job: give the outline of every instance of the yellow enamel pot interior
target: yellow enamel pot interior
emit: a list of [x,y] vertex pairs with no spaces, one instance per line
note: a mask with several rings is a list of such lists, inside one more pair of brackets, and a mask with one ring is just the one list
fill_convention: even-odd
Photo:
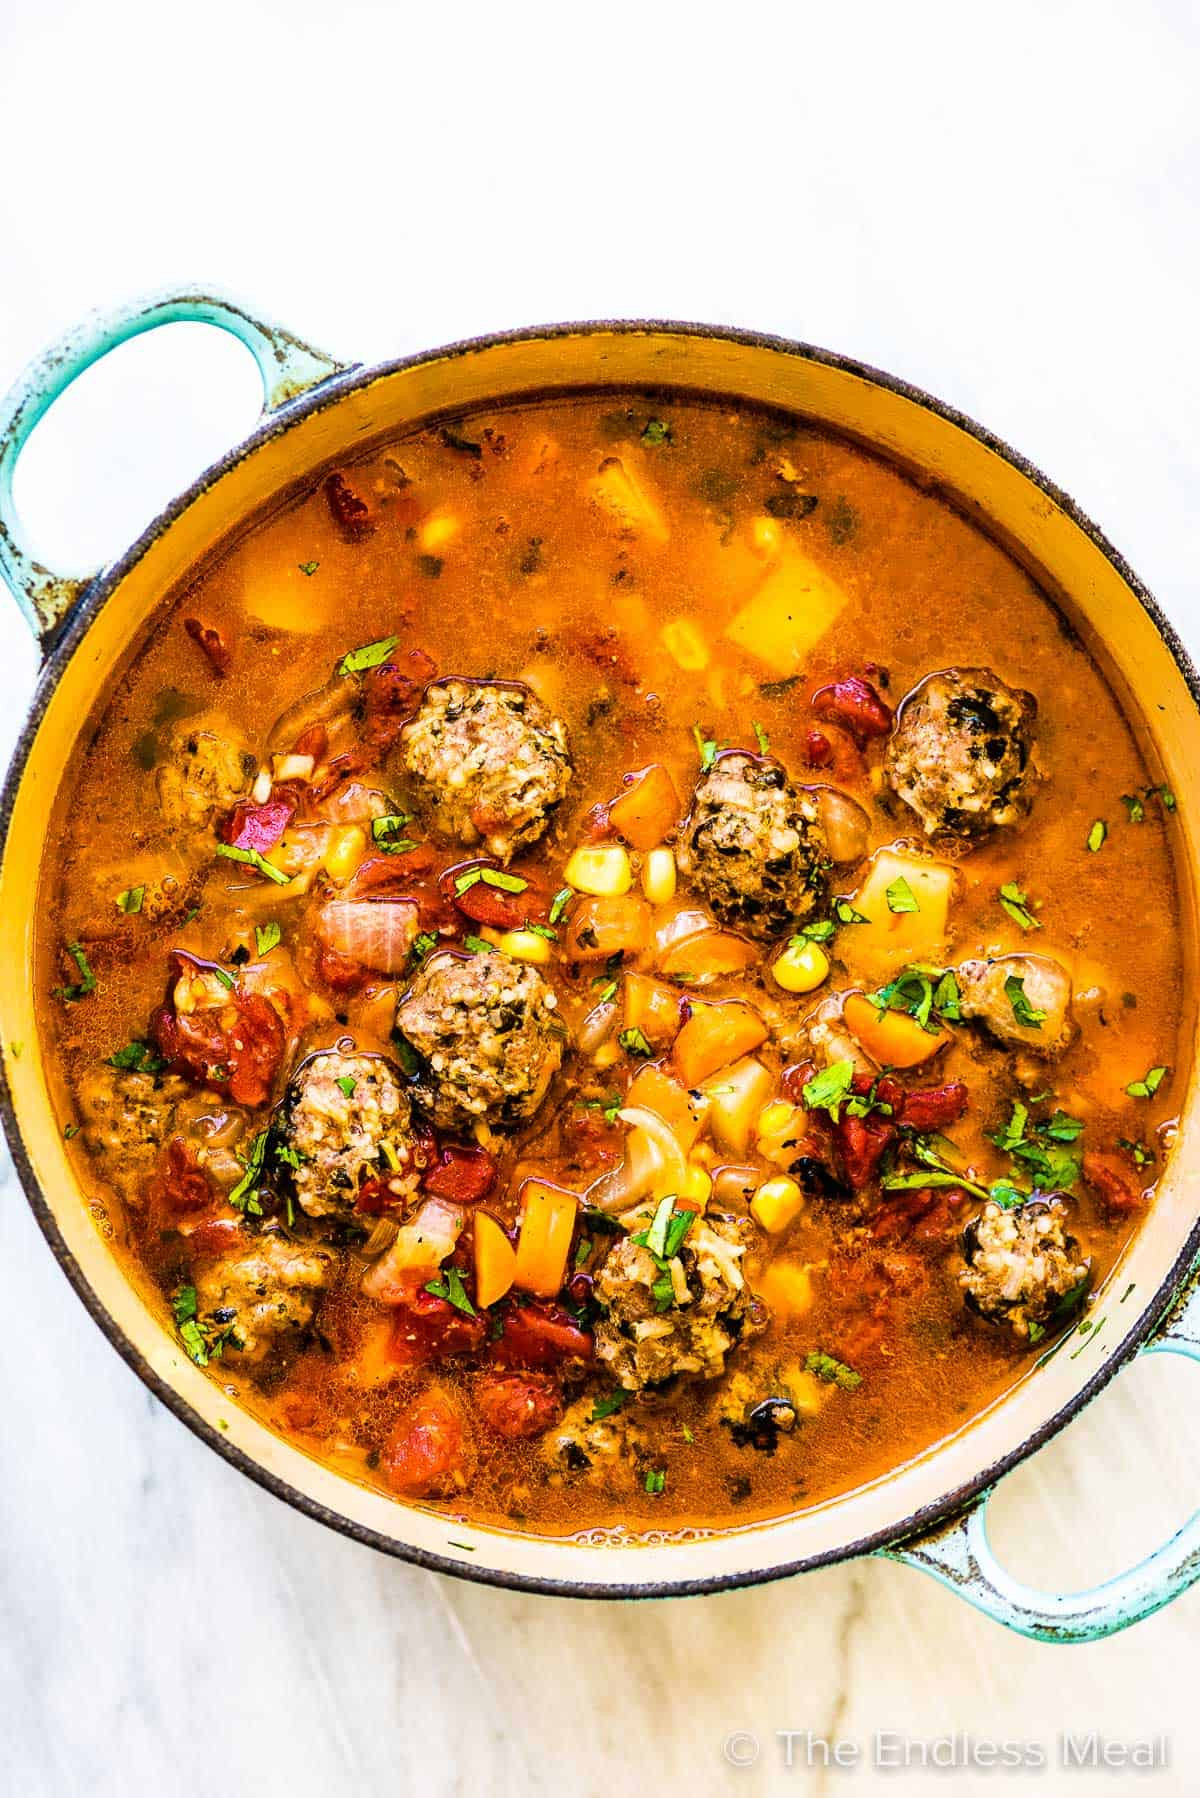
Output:
[[397,432],[433,412],[541,391],[608,383],[704,390],[791,408],[852,435],[930,480],[1004,542],[1038,576],[1106,666],[1141,732],[1147,756],[1178,795],[1181,897],[1190,977],[1195,951],[1195,879],[1200,860],[1200,716],[1183,665],[1133,578],[1068,505],[998,447],[924,398],[865,371],[795,346],[686,328],[595,326],[483,342],[339,381],[286,413],[211,475],[127,557],[88,605],[94,616],[70,632],[50,664],[16,791],[0,875],[0,1024],[15,1124],[9,1124],[23,1177],[53,1248],[108,1335],[182,1417],[235,1462],[292,1501],[378,1546],[477,1577],[585,1591],[662,1592],[748,1581],[855,1552],[950,1507],[981,1479],[1025,1452],[1107,1376],[1184,1266],[1197,1213],[1194,1167],[1200,1140],[1193,1080],[1184,1103],[1181,1136],[1150,1218],[1100,1300],[1085,1353],[1058,1356],[953,1438],[885,1479],[787,1521],[716,1535],[637,1541],[610,1531],[602,1540],[538,1540],[479,1528],[382,1497],[330,1471],[228,1403],[219,1386],[189,1362],[153,1300],[134,1290],[108,1250],[68,1163],[38,1046],[31,940],[43,846],[57,793],[87,719],[156,610],[190,568],[288,488],[378,434]]

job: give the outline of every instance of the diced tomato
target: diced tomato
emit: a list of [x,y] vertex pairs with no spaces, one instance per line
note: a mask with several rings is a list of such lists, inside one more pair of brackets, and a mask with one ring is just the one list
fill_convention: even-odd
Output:
[[323,943],[317,943],[315,950],[315,972],[320,979],[333,990],[340,993],[348,993],[356,991],[370,975],[370,970],[358,962]]
[[1104,1210],[1112,1215],[1121,1216],[1137,1210],[1145,1203],[1145,1194],[1094,1152],[1086,1152],[1082,1159],[1082,1172],[1084,1183],[1099,1201]]
[[427,875],[434,866],[437,858],[430,844],[423,843],[396,854],[377,854],[369,856],[361,863],[345,887],[345,897],[353,899],[370,897],[386,891],[390,894],[406,891],[413,878]]
[[853,1117],[843,1108],[838,1120],[832,1127],[832,1136],[842,1170],[848,1183],[857,1192],[869,1186],[876,1176],[882,1159],[897,1137],[896,1125],[873,1114],[865,1118]]
[[441,1149],[437,1163],[424,1175],[423,1186],[428,1193],[462,1204],[474,1203],[486,1197],[494,1187],[497,1173],[495,1160],[481,1148],[470,1148],[448,1145]]
[[398,1365],[421,1365],[476,1351],[481,1348],[487,1335],[487,1321],[483,1316],[467,1314],[446,1299],[427,1292],[422,1286],[409,1301],[397,1309],[390,1352]]
[[159,1048],[172,1070],[227,1092],[235,1103],[253,1108],[265,1104],[271,1095],[285,1046],[284,1026],[273,1006],[260,994],[231,992],[228,1004],[179,1016],[169,1007],[159,1013],[152,1030]]
[[342,473],[333,473],[326,479],[323,490],[331,515],[340,535],[348,542],[357,542],[371,534],[375,528],[368,505],[349,485]]
[[871,1235],[879,1240],[904,1238],[916,1242],[942,1242],[947,1235],[961,1227],[961,1213],[967,1196],[960,1188],[947,1189],[926,1189],[895,1194],[871,1218],[868,1228]]
[[204,1259],[230,1254],[238,1247],[251,1241],[240,1216],[231,1214],[202,1219],[187,1235],[188,1251],[193,1258]]
[[611,802],[601,802],[591,807],[580,822],[577,833],[581,840],[589,842],[599,842],[611,837],[615,834],[611,816]]
[[231,662],[231,650],[216,627],[204,625],[198,618],[189,617],[184,620],[184,630],[197,644],[207,659],[216,678],[223,679],[228,672]]
[[817,1068],[811,1060],[784,1067],[781,1077],[781,1087],[786,1097],[794,1104],[803,1104],[803,1089],[814,1076]]
[[402,728],[415,712],[425,685],[436,676],[436,664],[422,649],[411,649],[399,657],[367,671],[363,678],[363,705],[366,739],[376,757],[386,752],[398,738]]
[[849,675],[818,689],[812,697],[812,709],[820,716],[842,726],[860,745],[868,739],[885,735],[891,730],[892,712],[869,681],[857,675]]
[[546,1374],[493,1373],[481,1376],[474,1388],[475,1404],[485,1423],[498,1434],[509,1439],[523,1439],[539,1435],[556,1422],[562,1413],[563,1405],[561,1389],[557,1380]]
[[355,1211],[365,1216],[380,1216],[403,1201],[390,1187],[385,1176],[371,1176],[360,1187],[355,1200]]
[[380,1466],[386,1481],[395,1492],[413,1499],[446,1490],[466,1463],[466,1444],[461,1413],[450,1397],[437,1386],[428,1388],[409,1405],[394,1428],[382,1452]]
[[833,746],[826,734],[819,729],[811,728],[805,732],[805,758],[807,765],[813,768],[824,768],[829,766],[833,759]]
[[439,891],[444,899],[472,921],[498,929],[516,929],[528,920],[542,922],[548,909],[545,894],[523,874],[514,877],[527,880],[525,887],[515,894],[480,877],[458,892],[458,883],[475,869],[493,869],[495,864],[477,861],[457,864],[445,870],[438,879]]
[[219,835],[226,844],[265,855],[278,844],[296,811],[295,802],[289,797],[273,797],[262,805],[239,801],[221,825]]
[[914,1091],[903,1096],[899,1114],[899,1121],[918,1132],[941,1131],[963,1116],[968,1104],[968,1089],[962,1081],[952,1081],[940,1087]]
[[300,755],[311,755],[315,764],[322,761],[328,748],[329,740],[328,730],[324,724],[318,722],[308,726],[300,733],[293,746],[293,753]]
[[214,1191],[208,1176],[200,1166],[195,1149],[180,1135],[174,1135],[167,1145],[151,1187],[151,1202],[157,1211],[168,1216],[204,1210],[213,1204]]
[[552,1368],[569,1359],[591,1360],[594,1350],[593,1337],[583,1330],[563,1307],[550,1302],[533,1301],[522,1305],[511,1305],[504,1315],[502,1333],[492,1346],[492,1356],[496,1363],[503,1366]]

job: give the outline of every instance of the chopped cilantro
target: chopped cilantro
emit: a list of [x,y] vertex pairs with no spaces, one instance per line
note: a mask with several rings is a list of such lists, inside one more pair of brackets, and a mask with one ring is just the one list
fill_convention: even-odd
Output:
[[1093,823],[1088,833],[1087,840],[1087,847],[1090,852],[1095,853],[1101,849],[1108,835],[1107,823],[1102,819],[1097,819]]
[[262,1174],[269,1132],[263,1130],[254,1137],[247,1156],[238,1156],[244,1169],[243,1175],[228,1195],[229,1202],[233,1207],[250,1215],[262,1216],[262,1208],[257,1195],[257,1187]]
[[347,1075],[338,1078],[336,1083],[343,1094],[347,1099],[354,1097],[356,1089],[356,1080],[351,1076]]
[[79,981],[70,985],[53,988],[53,996],[65,1002],[75,1002],[92,993],[96,987],[96,978],[88,962],[84,949],[78,941],[66,944],[66,951],[75,963],[80,975]]
[[855,1071],[853,1062],[847,1059],[831,1063],[806,1083],[802,1095],[804,1104],[811,1110],[826,1110],[834,1121],[838,1122],[841,1104],[850,1093]]
[[1004,989],[1017,1024],[1024,1028],[1039,1029],[1046,1020],[1049,1013],[1033,1008],[1026,995],[1023,976],[1009,975],[1004,982]]
[[319,562],[315,560],[311,560],[298,564],[299,570],[306,576],[311,577],[317,570],[319,566]]
[[869,922],[868,918],[853,907],[846,898],[838,898],[834,904],[834,916],[839,925],[864,924]]
[[618,1388],[606,1396],[598,1398],[594,1401],[589,1422],[599,1422],[620,1410],[627,1401],[629,1395],[625,1389]]
[[1169,813],[1174,813],[1178,807],[1176,797],[1172,790],[1163,784],[1157,788],[1158,795],[1165,810]]
[[889,910],[895,914],[904,914],[917,913],[920,908],[917,900],[907,880],[903,875],[886,887],[886,899]]
[[255,937],[257,954],[261,957],[265,957],[281,940],[281,927],[276,921],[272,920],[263,925],[255,926]]
[[663,1198],[656,1208],[652,1222],[645,1235],[645,1246],[656,1256],[665,1258],[666,1232],[673,1211],[675,1194]]
[[465,1290],[461,1274],[457,1268],[452,1266],[445,1269],[441,1277],[426,1284],[425,1290],[432,1295],[446,1299],[453,1306],[467,1315],[474,1317],[477,1313]]
[[662,1494],[665,1488],[666,1480],[666,1471],[662,1469],[651,1469],[646,1471],[644,1482],[645,1490],[648,1494],[656,1496]]
[[373,819],[371,827],[372,837],[377,844],[382,844],[386,839],[395,838],[412,819],[412,813],[396,812]]
[[672,444],[672,433],[670,425],[660,419],[652,418],[647,423],[640,436],[640,442],[647,446],[658,446]]
[[212,965],[211,972],[227,989],[232,990],[236,985],[236,978],[225,969],[217,965]]
[[770,742],[768,734],[761,723],[757,720],[753,720],[752,725],[760,754],[764,756],[768,755],[770,751]]
[[66,1125],[63,1130],[63,1136],[65,1140],[72,1140],[80,1131],[81,1126],[73,1122]]
[[140,885],[122,891],[117,897],[116,902],[117,908],[126,915],[134,915],[141,912],[145,893],[145,885]]
[[618,1037],[618,1043],[627,1054],[650,1057],[654,1051],[641,1029],[637,1027],[631,1027],[621,1032]]
[[409,951],[410,959],[419,963],[437,946],[438,938],[435,933],[421,932],[414,940]]
[[421,1062],[418,1053],[403,1035],[397,1031],[393,1031],[391,1038],[396,1058],[404,1074],[411,1079],[420,1071]]
[[824,1352],[814,1351],[807,1355],[805,1365],[807,1370],[821,1380],[835,1385],[842,1391],[854,1391],[862,1384],[862,1375]]
[[1041,923],[1030,910],[1026,893],[1015,883],[1009,882],[999,887],[999,899],[1004,910],[1025,932],[1041,928]]
[[801,946],[806,942],[822,943],[831,940],[837,931],[836,923],[831,919],[824,919],[802,927],[799,932],[790,939],[790,946],[795,947]]
[[149,1043],[141,1040],[134,1040],[108,1058],[106,1064],[120,1070],[150,1074],[156,1074],[165,1068],[166,1062],[159,1057]]
[[959,1022],[961,1017],[957,979],[952,971],[942,972],[935,967],[916,964],[905,970],[885,986],[866,996],[871,1004],[881,1011],[901,1011],[913,1018],[922,1028],[933,1034],[939,1033],[943,1022]]
[[711,770],[716,760],[718,745],[715,739],[709,738],[704,735],[699,725],[693,725],[693,735],[696,745],[700,763],[701,772],[706,773]]
[[1142,798],[1139,794],[1121,794],[1122,803],[1127,807],[1128,821],[1132,824],[1141,824],[1145,818],[1145,810]]
[[1141,1170],[1153,1164],[1156,1160],[1156,1154],[1139,1141],[1118,1137],[1118,1144],[1129,1156],[1136,1166]]
[[490,867],[485,867],[480,870],[481,878],[485,884],[512,894],[519,894],[527,889],[528,881],[521,877]]
[[476,935],[470,934],[464,938],[464,946],[471,954],[484,953],[498,953],[494,945]]
[[251,866],[277,885],[287,884],[290,877],[272,864],[258,850],[247,850],[230,844],[218,843],[216,847],[216,854],[227,859]]
[[347,653],[339,664],[337,672],[343,676],[365,671],[381,665],[400,641],[398,636],[391,636],[357,648]]
[[559,923],[568,904],[573,896],[573,890],[569,887],[563,887],[555,896],[552,902],[549,913],[549,924],[553,926]]
[[524,929],[540,937],[550,941],[557,941],[557,932],[549,926],[532,920],[525,920]]
[[479,867],[474,867],[457,876],[455,880],[455,891],[458,896],[465,893],[482,880],[483,870]]
[[1148,1070],[1144,1077],[1129,1084],[1125,1089],[1127,1096],[1138,1099],[1150,1099],[1157,1091],[1168,1072],[1167,1066],[1156,1066]]

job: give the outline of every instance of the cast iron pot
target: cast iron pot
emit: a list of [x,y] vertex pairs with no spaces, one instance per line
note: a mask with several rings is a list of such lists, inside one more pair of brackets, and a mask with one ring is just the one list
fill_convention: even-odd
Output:
[[[475,1527],[385,1497],[325,1468],[238,1409],[188,1360],[161,1309],[128,1282],[92,1219],[65,1152],[38,1053],[31,944],[46,821],[66,764],[96,702],[166,596],[197,562],[280,493],[372,439],[449,409],[598,384],[687,388],[794,409],[861,441],[932,483],[1008,547],[1061,604],[1122,694],[1149,758],[1177,793],[1181,898],[1191,991],[1200,859],[1200,692],[1195,671],[1159,608],[1095,526],[1045,477],[976,424],[906,384],[825,350],[742,332],[652,321],[569,325],[480,339],[367,370],[345,366],[227,301],[188,290],[89,320],[33,364],[0,407],[0,568],[46,652],[33,707],[4,788],[0,843],[0,1038],[4,1046],[3,1122],[23,1187],[55,1257],[104,1334],[161,1400],[218,1453],[276,1495],[351,1537],[429,1568],[499,1585],[584,1597],[694,1594],[761,1582],[874,1551],[933,1573],[991,1616],[1029,1635],[1058,1642],[1096,1639],[1148,1614],[1187,1587],[1200,1571],[1200,1514],[1132,1571],[1091,1591],[1057,1596],[1024,1588],[994,1561],[983,1526],[987,1499],[998,1478],[1064,1426],[1135,1353],[1169,1350],[1200,1360],[1200,1303],[1189,1284],[1200,1236],[1190,1165],[1200,1145],[1195,1083],[1181,1101],[1180,1139],[1147,1222],[1090,1313],[1092,1323],[969,1426],[884,1479],[790,1519],[717,1534],[687,1531],[637,1541],[611,1530],[564,1542]],[[128,338],[175,320],[204,321],[232,333],[255,355],[264,383],[264,411],[257,430],[173,503],[115,565],[93,576],[62,577],[35,563],[22,546],[12,503],[12,469],[34,425],[61,391],[97,358]]]

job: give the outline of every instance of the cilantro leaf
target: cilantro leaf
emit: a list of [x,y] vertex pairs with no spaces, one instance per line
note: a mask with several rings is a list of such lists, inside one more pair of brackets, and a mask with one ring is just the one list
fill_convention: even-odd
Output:
[[381,665],[400,641],[398,636],[391,636],[357,648],[347,653],[338,665],[338,674],[348,675],[365,671]]
[[803,1102],[811,1110],[826,1110],[834,1122],[838,1121],[842,1103],[850,1093],[855,1071],[853,1062],[847,1059],[832,1063],[807,1082],[802,1093]]

